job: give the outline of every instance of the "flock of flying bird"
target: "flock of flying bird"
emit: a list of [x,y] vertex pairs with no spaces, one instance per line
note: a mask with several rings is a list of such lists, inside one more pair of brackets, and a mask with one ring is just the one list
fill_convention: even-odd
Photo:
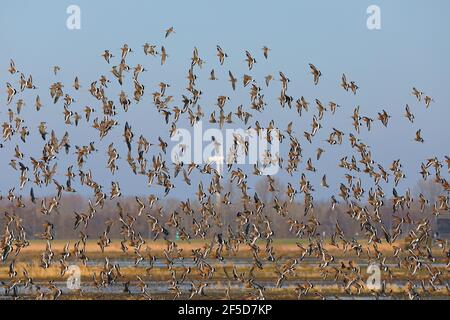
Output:
[[[450,259],[443,270],[433,266],[434,259],[430,245],[431,229],[429,218],[417,219],[399,214],[418,202],[422,212],[429,210],[435,217],[450,210],[448,201],[450,185],[441,169],[450,172],[450,159],[429,158],[421,164],[420,173],[424,180],[431,179],[442,187],[443,192],[433,204],[421,194],[415,201],[409,189],[402,195],[395,189],[405,177],[400,159],[393,161],[389,167],[384,167],[373,158],[370,148],[357,136],[365,126],[369,131],[377,121],[387,128],[391,117],[386,110],[381,110],[375,119],[361,113],[358,106],[353,110],[352,127],[346,132],[334,127],[326,140],[329,150],[347,140],[355,154],[340,159],[338,166],[347,172],[338,193],[331,197],[331,211],[338,205],[345,205],[347,217],[359,224],[364,237],[358,241],[353,235],[345,234],[338,221],[331,239],[323,239],[317,231],[321,222],[315,217],[313,196],[315,188],[308,178],[308,173],[316,172],[316,165],[325,149],[318,147],[315,159],[303,160],[302,149],[314,144],[317,132],[322,129],[323,114],[338,112],[340,105],[332,101],[326,104],[315,98],[311,129],[298,136],[294,130],[295,119],[284,129],[278,129],[274,120],[267,125],[268,133],[277,128],[279,142],[287,141],[290,149],[285,157],[267,152],[264,161],[254,166],[251,175],[262,176],[261,168],[273,163],[296,179],[297,183],[287,183],[286,190],[278,190],[274,177],[267,176],[268,192],[287,197],[273,196],[273,203],[264,203],[256,192],[250,192],[247,183],[251,177],[235,163],[239,152],[248,153],[248,142],[236,134],[227,164],[230,180],[240,195],[241,210],[235,213],[235,225],[224,225],[214,195],[223,193],[223,177],[212,165],[178,162],[169,164],[166,157],[169,144],[161,137],[147,137],[135,133],[129,123],[121,123],[119,107],[125,112],[147,97],[146,86],[140,82],[140,75],[148,70],[142,65],[129,66],[126,59],[134,52],[126,43],[116,57],[107,49],[102,55],[105,64],[112,65],[109,73],[90,83],[87,88],[96,105],[79,110],[74,95],[80,90],[86,90],[77,76],[71,87],[57,81],[50,85],[49,93],[54,104],[63,105],[64,125],[76,128],[84,123],[95,128],[101,141],[121,125],[127,157],[121,157],[117,148],[120,141],[111,142],[107,148],[105,165],[113,176],[125,158],[132,174],[146,176],[149,188],[162,187],[166,198],[175,186],[175,180],[181,172],[184,184],[191,185],[191,177],[196,174],[209,179],[209,184],[197,183],[195,196],[180,202],[178,210],[167,212],[159,203],[163,200],[152,194],[145,199],[136,197],[136,211],[128,212],[120,204],[122,193],[118,180],[103,186],[85,166],[90,159],[101,155],[94,141],[73,147],[68,132],[59,138],[47,122],[41,122],[35,130],[20,117],[26,102],[20,97],[23,92],[38,90],[31,75],[27,76],[11,61],[7,71],[17,79],[6,84],[8,117],[2,124],[2,142],[0,152],[3,158],[7,156],[5,147],[19,137],[10,161],[11,168],[18,172],[18,184],[0,197],[14,208],[5,212],[0,246],[2,263],[9,261],[9,282],[2,282],[6,292],[17,297],[19,287],[34,288],[36,299],[57,298],[63,293],[51,280],[48,284],[35,284],[27,270],[16,270],[15,261],[21,250],[30,244],[26,226],[13,210],[26,206],[21,190],[30,186],[29,198],[47,220],[38,238],[46,241],[46,248],[40,257],[41,267],[45,269],[54,264],[60,265],[62,277],[67,273],[69,256],[86,265],[88,260],[86,227],[106,201],[116,201],[117,218],[108,220],[97,243],[104,254],[113,241],[109,236],[112,225],[119,225],[123,239],[119,240],[123,251],[133,254],[137,267],[144,260],[151,264],[143,275],[131,280],[121,275],[120,266],[111,263],[106,255],[102,273],[92,275],[92,281],[99,288],[123,281],[124,292],[130,292],[130,281],[137,282],[143,297],[153,298],[145,281],[156,259],[150,252],[152,240],[165,239],[167,246],[163,257],[172,275],[167,291],[175,298],[182,297],[181,284],[188,280],[193,268],[197,269],[202,280],[190,283],[189,298],[204,296],[208,278],[212,279],[218,268],[210,260],[224,261],[244,246],[250,249],[253,265],[248,273],[239,273],[235,267],[224,271],[229,280],[238,282],[251,290],[250,298],[265,299],[266,289],[254,275],[254,269],[263,269],[267,263],[276,265],[276,287],[281,287],[307,256],[319,260],[318,268],[325,279],[334,279],[349,294],[359,294],[364,287],[363,272],[354,262],[336,264],[336,259],[327,248],[329,244],[339,249],[378,263],[389,277],[393,277],[384,255],[378,248],[382,242],[392,246],[398,266],[404,267],[410,279],[404,292],[411,299],[420,297],[421,292],[431,292],[444,283],[440,276],[450,268]],[[257,62],[255,55],[246,50],[244,58],[249,71],[240,78],[231,71],[226,72],[232,91],[241,86],[249,90],[250,101],[248,107],[241,105],[228,112],[231,98],[221,94],[209,116],[209,122],[222,128],[227,124],[239,124],[260,129],[264,127],[257,121],[250,123],[254,113],[263,114],[266,104],[264,92],[276,78],[267,74],[262,85],[250,74]],[[170,137],[177,133],[177,121],[184,117],[191,126],[206,117],[200,103],[203,92],[197,85],[197,71],[206,64],[195,47],[187,75],[187,88],[180,100],[169,94],[170,83],[160,82],[156,91],[151,93],[154,108],[168,126]],[[60,199],[66,194],[77,192],[74,186],[89,188],[91,196],[87,210],[74,213],[73,223],[80,236],[71,248],[68,243],[60,254],[51,250],[55,232],[52,218],[59,213]],[[273,210],[283,219],[298,242],[298,257],[281,259],[272,245],[275,235],[266,210]],[[290,79],[282,72],[278,72],[281,88],[278,100],[280,107],[297,110],[298,118],[313,110],[305,97],[295,98],[289,94]],[[191,251],[195,267],[185,267],[181,274],[174,269],[174,261],[182,258],[182,251],[170,236],[176,233],[182,241],[201,238],[210,240],[210,244]],[[30,134],[39,136],[43,141],[42,152],[38,157],[21,152]],[[143,45],[143,55],[160,59],[163,66],[169,57],[166,48],[147,43]],[[108,94],[108,87],[115,80],[121,88],[128,82],[134,88],[133,92],[120,91],[117,102]],[[155,238],[146,240],[134,227],[141,216],[145,218]],[[393,226],[388,227],[380,217],[380,208],[391,205],[395,217]],[[343,74],[340,83],[342,89],[356,95],[360,87]],[[294,290],[299,299],[315,289],[311,282],[301,282]],[[428,109],[434,100],[414,87],[411,94]],[[60,170],[57,159],[63,154],[75,154],[76,162]],[[45,186],[55,186],[54,196],[39,198],[34,191]],[[316,65],[309,64],[313,83],[318,86],[323,74]],[[218,44],[216,53],[221,69],[227,64],[228,54]],[[289,205],[303,198],[304,213],[290,212]],[[421,291],[413,278],[419,270],[426,270]],[[369,190],[365,189],[357,173],[365,176],[374,183]],[[230,193],[226,193],[220,198],[221,206],[231,205]],[[388,183],[393,180],[395,185],[391,194],[381,187],[382,182]],[[37,93],[34,106],[37,113],[45,107]],[[373,293],[378,296],[390,295],[384,279],[382,289]],[[193,218],[192,229],[186,229],[180,222],[187,217]],[[412,124],[415,119],[410,107],[406,105],[405,116]],[[438,243],[443,252],[450,256],[446,242],[441,239]],[[262,57],[269,60],[270,48],[262,47]],[[415,134],[415,142],[424,143],[420,129]],[[330,188],[324,173],[320,187]],[[216,71],[211,69],[209,80],[217,81]],[[406,240],[405,247],[396,246],[396,240]],[[56,65],[53,69],[55,78],[62,69]],[[212,226],[218,226],[222,231],[211,234]],[[165,34],[166,38],[175,33],[170,27]],[[404,226],[411,226],[409,233],[403,234]],[[230,299],[230,286],[223,294]],[[199,202],[198,210],[190,201]],[[267,134],[269,144],[274,136]],[[317,289],[314,294],[323,297]]]

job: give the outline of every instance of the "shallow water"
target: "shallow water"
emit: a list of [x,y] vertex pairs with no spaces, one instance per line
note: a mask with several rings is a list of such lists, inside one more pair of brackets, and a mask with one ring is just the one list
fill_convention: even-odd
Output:
[[[87,282],[82,282],[81,287],[83,294],[87,295],[92,294],[121,295],[125,294],[124,290],[124,286],[122,282],[116,282],[106,286],[98,288],[91,283]],[[201,281],[208,284],[204,290],[207,295],[224,295],[226,289],[228,285],[228,281]],[[151,294],[166,294],[170,295],[168,282],[162,281],[145,281],[147,287],[146,291]],[[332,280],[309,280],[316,287],[327,287],[336,286],[336,282]],[[55,282],[54,284],[66,295],[77,294],[77,290],[72,290],[68,288],[66,282]],[[304,283],[303,281],[296,281],[288,280],[283,282],[282,289],[293,290],[296,288],[297,284]],[[338,297],[330,296],[327,298],[334,299],[338,298],[341,299],[374,299],[374,296],[352,296],[343,294]],[[255,281],[262,286],[268,291],[275,288],[275,281]],[[17,291],[19,295],[32,295],[36,293],[35,289],[20,287]],[[129,288],[131,294],[140,294],[140,289],[137,281],[130,283]],[[189,292],[191,285],[189,280],[177,285],[183,293]],[[237,281],[230,281],[230,290],[243,290],[243,284]],[[407,280],[398,280],[387,283],[391,285],[402,287],[406,286]],[[5,295],[3,290],[0,294],[0,299],[6,299],[11,298],[11,295]],[[47,291],[45,288],[48,283],[35,283],[41,287],[43,292]],[[437,285],[436,289],[445,289],[445,285]],[[413,282],[416,286],[420,286],[420,281]],[[442,298],[450,299],[450,296],[442,296]],[[437,296],[427,298],[438,298]],[[384,299],[390,299],[385,297],[380,297]],[[198,284],[199,280],[194,282]]]

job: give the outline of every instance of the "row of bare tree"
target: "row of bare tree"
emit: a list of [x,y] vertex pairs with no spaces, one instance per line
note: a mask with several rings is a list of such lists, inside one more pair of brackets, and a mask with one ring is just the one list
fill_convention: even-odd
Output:
[[[159,200],[153,208],[147,208],[138,217],[139,205],[134,197],[123,197],[106,202],[103,208],[97,208],[94,218],[90,219],[85,230],[83,223],[76,229],[74,228],[76,212],[80,214],[87,213],[88,203],[88,198],[78,195],[65,195],[61,198],[58,210],[46,216],[40,212],[40,202],[33,203],[28,199],[24,200],[25,208],[15,208],[14,203],[4,199],[0,201],[0,208],[3,212],[21,217],[29,239],[36,239],[43,230],[43,224],[47,221],[54,225],[54,235],[56,239],[69,239],[78,238],[81,230],[91,239],[97,239],[106,228],[105,223],[110,220],[119,221],[119,210],[117,203],[119,202],[125,216],[130,216],[136,218],[133,228],[145,238],[153,238],[147,214],[157,217],[162,226],[176,210],[181,218],[180,227],[193,236],[193,219],[201,220],[199,203],[191,200],[190,205],[194,211],[194,215],[185,215],[180,208],[180,202],[176,199],[168,199]],[[320,223],[316,232],[328,238],[335,231],[337,221],[349,239],[362,237],[364,232],[360,223],[351,217],[348,212],[348,205],[341,203],[332,210],[329,202],[315,202],[313,211],[304,216],[304,205],[297,202],[288,204],[288,216],[282,216],[274,210],[274,193],[266,192],[267,188],[262,182],[256,186],[255,191],[265,206],[262,212],[271,222],[271,227],[275,238],[295,238],[295,232],[290,229],[289,219],[296,220],[301,223],[307,223],[313,214]],[[392,227],[395,216],[402,218],[408,214],[413,220],[429,219],[431,229],[435,232],[438,218],[431,214],[430,204],[425,208],[424,212],[420,212],[418,205],[414,203],[411,208],[395,212],[393,211],[390,199],[386,199],[384,205],[380,211],[382,222],[388,231]],[[236,218],[242,207],[239,199],[232,195],[232,204],[222,204],[215,206],[223,224],[222,228],[212,221],[205,237],[210,237],[217,233],[224,233],[229,225],[233,229],[236,225]],[[433,183],[418,183],[416,192],[424,194],[431,204],[441,192]],[[121,238],[120,229],[120,223],[114,223],[109,236],[113,238]],[[176,229],[172,227],[166,227],[172,239],[176,237]],[[410,229],[414,227],[414,223],[409,226],[405,225],[402,236],[406,236]],[[280,201],[286,201],[286,197],[282,194],[278,194]],[[4,228],[5,219],[0,219],[0,228]],[[448,216],[448,212],[441,214],[442,219]]]

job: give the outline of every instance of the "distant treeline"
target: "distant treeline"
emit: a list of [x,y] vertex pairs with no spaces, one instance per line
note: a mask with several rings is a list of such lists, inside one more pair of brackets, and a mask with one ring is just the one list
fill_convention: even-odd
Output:
[[[215,205],[216,218],[209,217],[209,223],[205,223],[200,203],[190,200],[189,206],[193,209],[192,214],[187,214],[180,208],[180,199],[166,199],[160,200],[150,209],[146,198],[140,197],[147,206],[139,217],[139,205],[135,197],[123,197],[106,202],[103,208],[97,207],[94,216],[89,220],[86,230],[83,222],[75,229],[76,214],[88,214],[89,199],[78,195],[63,195],[57,210],[52,211],[50,215],[43,214],[40,210],[42,199],[37,200],[34,205],[29,199],[23,200],[23,207],[17,209],[16,202],[11,202],[5,198],[0,201],[0,209],[6,215],[15,215],[23,219],[22,224],[25,228],[29,240],[38,238],[38,234],[43,232],[43,224],[47,221],[54,225],[54,233],[55,239],[72,239],[80,237],[80,231],[88,235],[88,239],[98,239],[105,229],[107,221],[114,221],[109,234],[110,238],[122,238],[121,232],[120,211],[125,219],[131,218],[135,232],[140,234],[143,238],[154,238],[147,215],[149,214],[158,219],[158,223],[165,226],[169,234],[168,238],[175,239],[177,231],[182,229],[193,238],[200,238],[194,235],[194,220],[208,226],[206,231],[205,238],[211,237],[218,233],[226,234],[227,228],[236,229],[236,220],[243,208],[242,204],[239,199],[231,204],[226,204]],[[267,217],[271,223],[270,227],[274,233],[274,238],[296,238],[296,229],[291,227],[295,219],[298,223],[307,225],[311,218],[315,217],[319,223],[316,232],[322,236],[329,237],[335,232],[337,221],[348,239],[364,237],[364,227],[361,222],[351,215],[348,204],[340,203],[332,210],[330,202],[315,202],[313,210],[308,212],[305,217],[303,204],[297,202],[293,203],[286,202],[286,215],[280,215],[274,208],[275,203],[273,197],[269,199],[259,199],[265,204],[261,214]],[[380,216],[385,229],[390,231],[396,220],[407,217],[412,219],[411,223],[403,224],[401,237],[406,236],[421,219],[429,219],[431,230],[435,231],[437,219],[432,213],[430,205],[425,208],[424,212],[420,212],[418,205],[414,204],[408,209],[401,210],[394,213],[390,200],[386,199],[384,204],[380,211]],[[175,211],[177,215],[179,224],[176,228],[167,223]],[[0,225],[3,234],[6,218],[0,219]],[[254,203],[250,201],[246,208],[254,211]],[[367,211],[371,212],[371,206],[366,204]],[[283,203],[287,200],[282,197],[278,201]],[[378,225],[379,231],[382,238],[381,225]],[[251,221],[258,224],[258,218]],[[449,216],[446,212],[440,217]],[[263,229],[262,221],[259,227]],[[363,203],[357,206],[364,207]],[[216,200],[213,195],[212,202]],[[47,201],[52,198],[48,196]]]

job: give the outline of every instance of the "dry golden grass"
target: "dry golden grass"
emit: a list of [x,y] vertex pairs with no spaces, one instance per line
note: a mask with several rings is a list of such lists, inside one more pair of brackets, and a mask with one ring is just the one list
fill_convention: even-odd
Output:
[[[0,265],[0,280],[8,281],[8,262],[15,259],[16,263],[15,268],[20,279],[25,268],[36,283],[52,280],[65,282],[69,274],[62,276],[59,261],[59,255],[68,241],[72,250],[75,240],[59,241],[52,241],[52,249],[55,253],[54,261],[48,269],[41,268],[39,256],[45,250],[46,242],[42,241],[31,241],[29,246],[23,249],[17,258],[11,256],[6,263]],[[81,280],[85,283],[90,283],[94,273],[98,276],[103,268],[103,258],[107,256],[111,258],[132,259],[133,255],[132,250],[125,254],[121,251],[120,241],[116,240],[102,253],[96,241],[91,240],[86,243],[86,253],[90,260],[99,259],[99,264],[86,267],[71,257],[67,263],[79,265],[81,273]],[[148,272],[143,264],[136,266],[121,267],[121,273],[125,279],[136,281],[138,275],[147,280],[165,282],[171,279],[172,273],[165,267],[155,267]],[[287,276],[286,285],[290,285],[308,280],[322,280],[323,275],[319,267],[319,259],[312,262],[301,262],[295,269],[295,275]],[[213,262],[216,271],[210,280],[225,288],[228,280],[223,269],[226,267],[230,276],[234,258],[251,258],[251,249],[243,244],[235,257],[225,256],[225,263]],[[279,240],[274,242],[274,249],[278,257],[298,257],[299,251],[295,241],[289,240]],[[257,281],[268,281],[275,282],[278,277],[274,263],[265,263],[263,269],[254,269],[254,274]],[[275,299],[297,299],[292,288],[283,288],[281,289],[271,289],[266,292],[268,297]],[[341,250],[326,244],[326,249],[336,258],[335,262],[354,260],[359,260],[353,251],[348,251],[345,255]],[[183,250],[183,254],[186,258],[191,255],[191,250],[200,248],[211,243],[197,240],[190,242],[177,242],[178,247]],[[168,247],[165,241],[160,240],[156,241],[149,241],[144,245],[143,250],[147,246],[151,249],[151,253],[159,258],[163,257],[163,250]],[[342,288],[336,285],[330,284],[316,287],[323,295],[336,295],[343,294]],[[408,279],[408,270],[394,267],[391,270],[394,282]],[[116,298],[127,299],[132,297],[120,294],[113,297],[92,295],[80,297],[72,295],[64,297],[70,299],[81,299]],[[391,245],[387,244],[378,245],[379,250],[386,256],[392,256],[393,250]],[[200,273],[196,268],[192,268],[192,272],[189,276],[189,280],[202,280]],[[236,264],[237,273],[249,274],[250,266]],[[415,280],[427,279],[429,275],[426,270],[422,269],[414,276]],[[450,272],[444,268],[438,268],[443,271],[441,277],[442,281],[450,279]],[[404,288],[392,286],[393,294],[400,294]],[[244,297],[247,288],[234,293],[240,297]],[[177,266],[173,268],[179,275],[185,270],[181,267]],[[365,260],[367,244],[361,243],[365,252],[360,259]],[[261,257],[265,258],[264,249],[265,242],[261,242],[262,249]],[[442,252],[436,248],[435,255],[442,258]],[[401,241],[394,245],[401,247],[405,245]],[[328,280],[333,280],[333,275],[329,274]],[[317,295],[310,295],[309,298],[317,298]],[[381,277],[387,278],[384,272]],[[361,274],[366,275],[363,268]],[[370,295],[370,291],[363,293]]]
[[[68,273],[61,277],[61,270],[58,262],[56,261],[46,269],[42,268],[38,260],[35,259],[29,262],[16,262],[15,269],[21,277],[24,268],[35,281],[46,281],[50,280],[61,281],[65,281],[69,275]],[[171,279],[172,273],[165,267],[154,267],[148,272],[145,267],[139,265],[135,266],[122,267],[120,270],[123,277],[132,281],[136,280],[138,276],[154,281],[167,281]],[[287,282],[292,281],[323,280],[323,275],[317,264],[305,264],[301,263],[295,269],[295,275],[291,275],[286,278]],[[258,281],[275,281],[278,277],[275,264],[267,264],[261,269],[253,269],[253,274]],[[103,265],[85,266],[80,263],[75,264],[80,267],[81,274],[81,279],[85,282],[90,282],[94,273],[98,276],[103,269]],[[213,264],[216,270],[213,277],[208,280],[215,281],[228,281],[224,270],[225,268],[230,276],[234,265],[231,262],[226,264]],[[394,280],[405,280],[408,276],[407,269],[394,267],[391,270]],[[9,278],[8,273],[9,269],[7,265],[0,266],[0,280],[5,280]],[[427,279],[429,275],[425,269],[417,271],[414,277],[417,280]],[[250,272],[250,267],[246,265],[236,265],[236,272],[247,274]],[[189,278],[198,280],[202,279],[201,275],[198,269],[192,268]],[[440,268],[444,271],[440,278],[444,280],[450,279],[450,272],[446,271],[445,268]],[[185,268],[176,266],[171,268],[178,274],[182,274]],[[328,279],[332,280],[334,275],[329,275]],[[383,273],[382,277],[387,279],[387,275]],[[362,272],[364,278],[365,272]]]
[[[274,241],[273,245],[276,252],[280,255],[285,255],[296,254],[300,251],[295,242],[305,244],[305,241],[295,241],[295,239],[282,239]],[[189,257],[191,250],[200,248],[210,245],[211,240],[206,240],[176,241],[178,248],[182,249],[184,254]],[[21,250],[21,254],[34,254],[44,252],[47,242],[39,240],[31,240],[29,246]],[[146,240],[145,246],[149,247],[154,255],[162,254],[164,249],[167,249],[167,243],[163,240]],[[52,243],[52,250],[56,253],[62,252],[65,244],[68,243],[71,249],[77,240],[54,240]],[[405,241],[399,241],[391,245],[387,243],[378,244],[378,250],[384,254],[388,255],[394,251],[392,246],[402,247],[405,245]],[[105,255],[114,254],[122,254],[120,240],[112,240],[112,243],[105,250]],[[86,252],[93,254],[102,254],[99,246],[96,240],[89,240],[86,244]],[[329,244],[325,244],[324,248],[332,254],[341,255],[343,251]],[[251,251],[250,247],[246,245],[241,245],[237,256],[242,256],[249,255]],[[360,243],[364,252],[368,247],[372,248],[365,241],[361,241]],[[438,255],[441,251],[435,248],[434,252]],[[265,242],[261,241],[258,244],[265,247]],[[348,254],[352,255],[351,250]]]

